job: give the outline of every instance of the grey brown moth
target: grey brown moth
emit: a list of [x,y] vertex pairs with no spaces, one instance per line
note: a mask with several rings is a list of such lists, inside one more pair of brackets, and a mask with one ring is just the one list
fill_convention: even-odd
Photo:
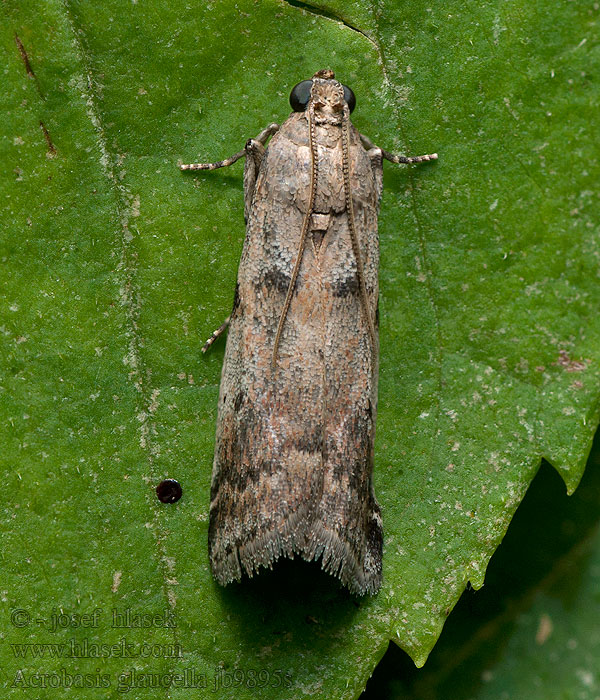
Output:
[[437,154],[408,158],[387,153],[358,132],[348,118],[355,104],[354,92],[336,80],[331,70],[322,70],[293,88],[290,99],[294,111],[282,125],[270,124],[240,152],[218,163],[181,165],[182,170],[209,170],[230,165],[245,156],[244,180],[246,232],[231,315],[206,343],[204,350],[229,326],[220,389],[210,508],[209,553],[213,576],[223,585],[268,566],[283,556],[317,560],[355,594],[374,593],[380,588],[382,573],[382,522],[372,483],[378,371],[378,275],[379,249],[377,221],[382,186],[384,158],[394,163],[416,163],[437,159]]

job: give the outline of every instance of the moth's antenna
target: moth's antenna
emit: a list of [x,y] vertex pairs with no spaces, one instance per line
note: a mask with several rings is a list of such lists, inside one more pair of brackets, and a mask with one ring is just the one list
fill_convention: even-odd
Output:
[[369,307],[369,303],[365,280],[363,264],[356,231],[350,182],[349,159],[349,143],[350,139],[349,128],[349,109],[346,103],[343,109],[342,138],[343,176],[346,207],[349,228],[353,251],[356,261],[359,286],[361,300],[367,322],[372,345],[373,352],[377,353],[377,345],[375,329],[372,316]]
[[311,156],[311,167],[310,190],[307,210],[303,222],[297,258],[294,266],[283,309],[279,321],[275,338],[271,362],[271,366],[275,368],[279,343],[285,321],[291,302],[303,255],[306,243],[306,239],[313,210],[316,191],[318,172],[318,158],[315,134],[314,109],[312,102],[310,101],[306,112],[307,116],[309,136],[309,145]]

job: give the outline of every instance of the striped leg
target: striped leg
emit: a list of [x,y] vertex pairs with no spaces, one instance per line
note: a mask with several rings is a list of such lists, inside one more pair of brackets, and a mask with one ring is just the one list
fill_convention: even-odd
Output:
[[202,353],[206,353],[206,352],[210,347],[227,328],[230,322],[231,316],[229,316],[218,329],[214,331],[204,344],[202,348]]
[[411,164],[437,160],[438,154],[436,153],[413,157],[400,156],[386,151],[378,147],[367,137],[361,134],[360,135],[361,141],[364,147],[368,150],[377,149],[380,151],[383,158],[395,164]]
[[413,157],[407,157],[393,154],[381,149],[383,158],[384,158],[393,163],[400,164],[398,163],[409,164],[418,163],[430,161],[437,160],[438,154],[436,153]]
[[279,125],[272,123],[267,127],[254,139],[250,139],[247,143],[245,148],[230,157],[220,161],[212,163],[204,163],[178,164],[181,171],[193,170],[214,170],[223,167],[228,167],[247,154],[247,151],[252,141],[257,141],[264,146],[269,137],[275,133],[279,129]]
[[213,163],[204,163],[178,164],[181,171],[191,170],[212,170],[231,165],[241,158],[246,154],[246,150],[244,149],[226,159]]

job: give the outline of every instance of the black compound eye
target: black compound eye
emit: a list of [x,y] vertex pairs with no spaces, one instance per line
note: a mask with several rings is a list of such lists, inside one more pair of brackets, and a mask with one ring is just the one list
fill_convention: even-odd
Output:
[[353,92],[350,88],[343,84],[344,99],[348,105],[349,111],[351,114],[356,106],[356,100],[355,96]]
[[290,102],[291,106],[295,112],[302,112],[306,110],[308,102],[310,98],[312,86],[312,80],[305,80],[295,85],[290,94]]

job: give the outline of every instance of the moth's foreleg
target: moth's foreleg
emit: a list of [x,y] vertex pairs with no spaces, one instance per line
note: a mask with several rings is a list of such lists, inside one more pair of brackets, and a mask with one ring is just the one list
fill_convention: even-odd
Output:
[[272,135],[279,129],[279,125],[272,123],[264,129],[253,139],[249,139],[246,144],[244,149],[236,153],[230,157],[223,160],[212,163],[204,163],[178,164],[181,171],[191,170],[212,170],[224,167],[228,167],[244,156],[256,150],[256,142],[264,147],[268,138]]
[[246,155],[246,149],[241,151],[226,159],[212,163],[204,163],[178,164],[181,171],[191,170],[212,170],[231,165],[241,158]]
[[437,160],[438,154],[436,153],[413,157],[407,157],[393,154],[381,149],[382,155],[385,159],[393,163],[411,164]]
[[279,125],[275,123],[271,123],[256,136],[254,140],[260,142],[264,146],[269,137],[276,133],[280,129]]
[[265,144],[269,137],[275,133],[280,127],[275,123],[272,123],[262,131],[254,138],[247,141],[245,146],[246,158],[244,172],[244,216],[247,224],[251,209],[257,177],[263,159],[266,152]]
[[214,331],[204,344],[202,348],[202,352],[205,353],[210,347],[218,338],[221,334],[222,335],[229,325],[231,317],[230,315],[218,329]]
[[360,133],[360,138],[363,145],[372,157],[378,155],[376,151],[380,152],[383,158],[393,163],[400,164],[411,164],[437,160],[438,154],[436,153],[413,157],[409,157],[393,154],[382,149],[377,146],[367,137],[361,134]]

